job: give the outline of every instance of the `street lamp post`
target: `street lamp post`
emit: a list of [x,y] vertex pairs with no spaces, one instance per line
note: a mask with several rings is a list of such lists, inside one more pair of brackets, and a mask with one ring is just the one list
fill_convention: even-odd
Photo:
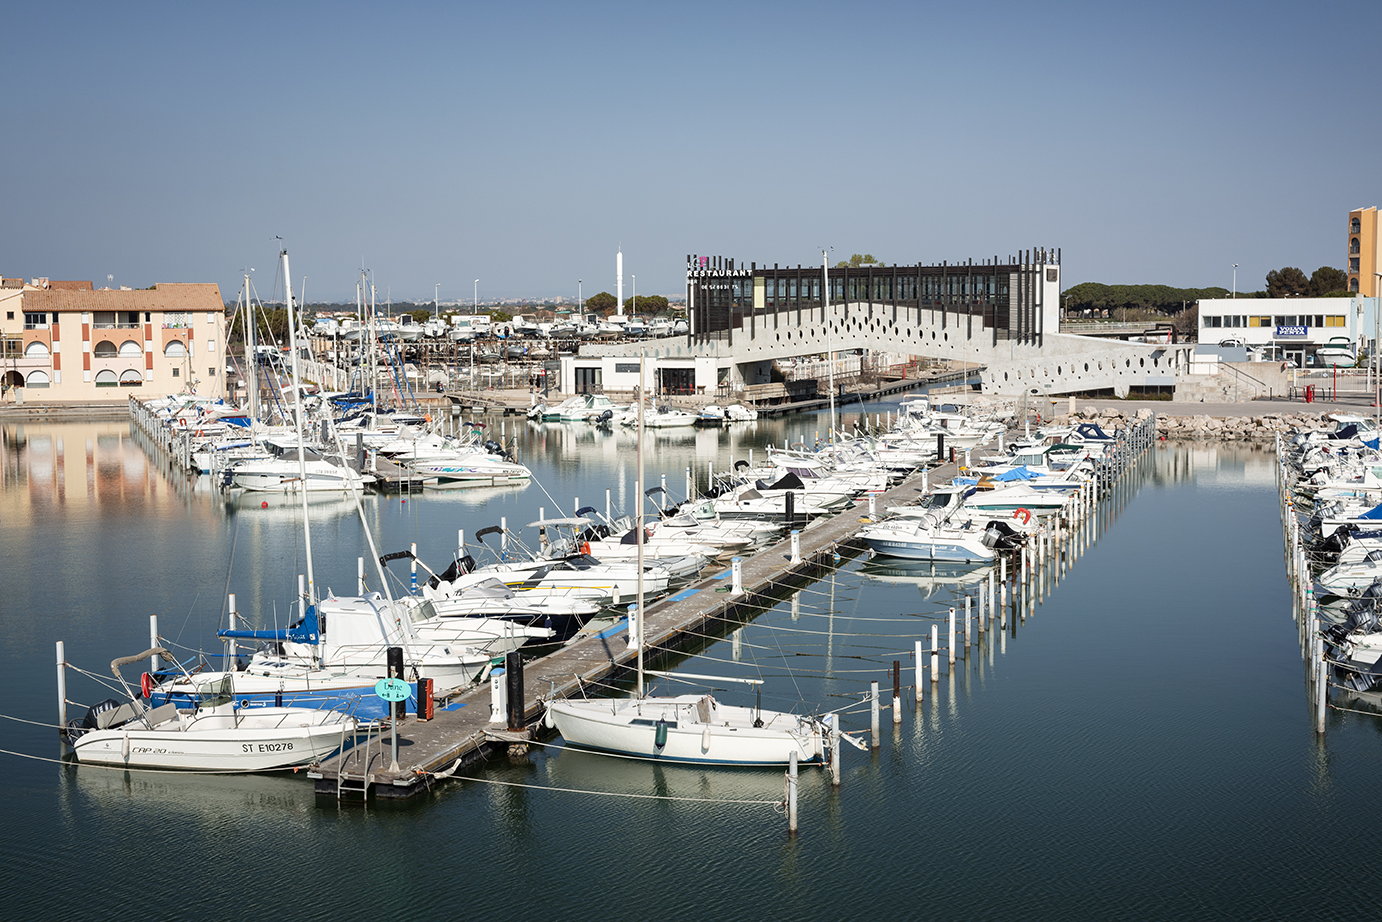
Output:
[[434,288],[434,317],[439,317],[439,283],[435,283]]
[[582,284],[582,280],[578,278],[578,314],[583,320],[583,305]]
[[473,311],[473,315],[478,315],[478,279],[474,279]]
[[1236,300],[1236,270],[1239,264],[1233,264],[1233,279],[1232,298]]
[[632,284],[631,307],[630,313],[636,313],[637,309],[636,298],[636,275],[631,275]]

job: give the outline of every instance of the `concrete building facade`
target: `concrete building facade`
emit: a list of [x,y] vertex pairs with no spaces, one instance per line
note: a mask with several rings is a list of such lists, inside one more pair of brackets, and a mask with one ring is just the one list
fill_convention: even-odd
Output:
[[6,279],[0,282],[0,397],[5,402],[83,403],[119,401],[133,392],[147,397],[187,392],[223,398],[225,383],[226,308],[215,283],[161,283],[148,290],[94,289],[91,282]]

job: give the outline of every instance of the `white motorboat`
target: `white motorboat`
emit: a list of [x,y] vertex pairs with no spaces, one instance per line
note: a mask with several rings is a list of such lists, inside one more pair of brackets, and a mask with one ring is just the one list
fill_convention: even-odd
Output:
[[298,461],[285,458],[249,458],[233,463],[224,470],[226,485],[250,491],[292,492],[359,491],[376,479],[372,474],[359,472],[343,465],[332,463],[311,450],[305,450],[309,456],[302,467]]
[[1353,367],[1357,362],[1357,353],[1355,344],[1346,336],[1332,338],[1325,344],[1318,347],[1315,354],[1316,361],[1327,367]]
[[[231,675],[224,675],[198,683],[193,707],[184,710],[171,703],[152,708],[131,693],[126,704],[111,700],[92,707],[85,718],[70,722],[66,732],[78,761],[134,768],[222,772],[253,772],[309,764],[329,755],[355,734],[356,720],[341,711],[299,707],[241,708]],[[124,685],[119,667],[157,654],[170,663],[176,661],[165,649],[157,648],[112,661],[112,670]]]
[[858,535],[875,553],[908,559],[949,561],[969,563],[989,563],[997,557],[994,548],[985,543],[986,530],[955,527],[929,524],[925,519],[899,518],[868,525]]

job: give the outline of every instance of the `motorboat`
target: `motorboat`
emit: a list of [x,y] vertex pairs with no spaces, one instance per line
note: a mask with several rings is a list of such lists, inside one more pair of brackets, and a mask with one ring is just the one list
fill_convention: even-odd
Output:
[[253,772],[314,763],[354,739],[356,720],[342,711],[300,707],[241,707],[231,674],[188,682],[196,682],[192,706],[183,710],[171,702],[152,707],[127,687],[118,667],[157,655],[170,663],[177,662],[164,648],[156,648],[112,661],[112,671],[130,695],[124,704],[111,698],[91,707],[84,718],[69,722],[66,733],[78,761],[132,768],[218,772]]
[[226,467],[223,474],[225,485],[249,491],[270,492],[321,492],[326,491],[357,492],[376,479],[373,474],[360,472],[340,464],[333,463],[312,449],[303,449],[307,457],[302,467],[297,460],[286,457],[248,458],[232,463]]
[[1315,354],[1316,361],[1327,367],[1353,367],[1357,362],[1357,353],[1355,344],[1347,336],[1331,337],[1328,342],[1318,347]]

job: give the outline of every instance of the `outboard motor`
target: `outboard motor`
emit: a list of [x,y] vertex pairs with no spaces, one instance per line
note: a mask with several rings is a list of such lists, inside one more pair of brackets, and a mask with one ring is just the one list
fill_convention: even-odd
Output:
[[600,413],[596,420],[596,425],[608,427],[612,424],[613,414],[613,410],[607,409]]
[[486,440],[483,444],[484,449],[491,454],[502,455],[504,451],[503,447],[499,442],[492,440]]
[[120,706],[121,702],[115,699],[108,698],[91,705],[84,717],[71,719],[66,726],[66,733],[69,741],[74,742],[89,730],[98,729],[97,717],[102,713]]

